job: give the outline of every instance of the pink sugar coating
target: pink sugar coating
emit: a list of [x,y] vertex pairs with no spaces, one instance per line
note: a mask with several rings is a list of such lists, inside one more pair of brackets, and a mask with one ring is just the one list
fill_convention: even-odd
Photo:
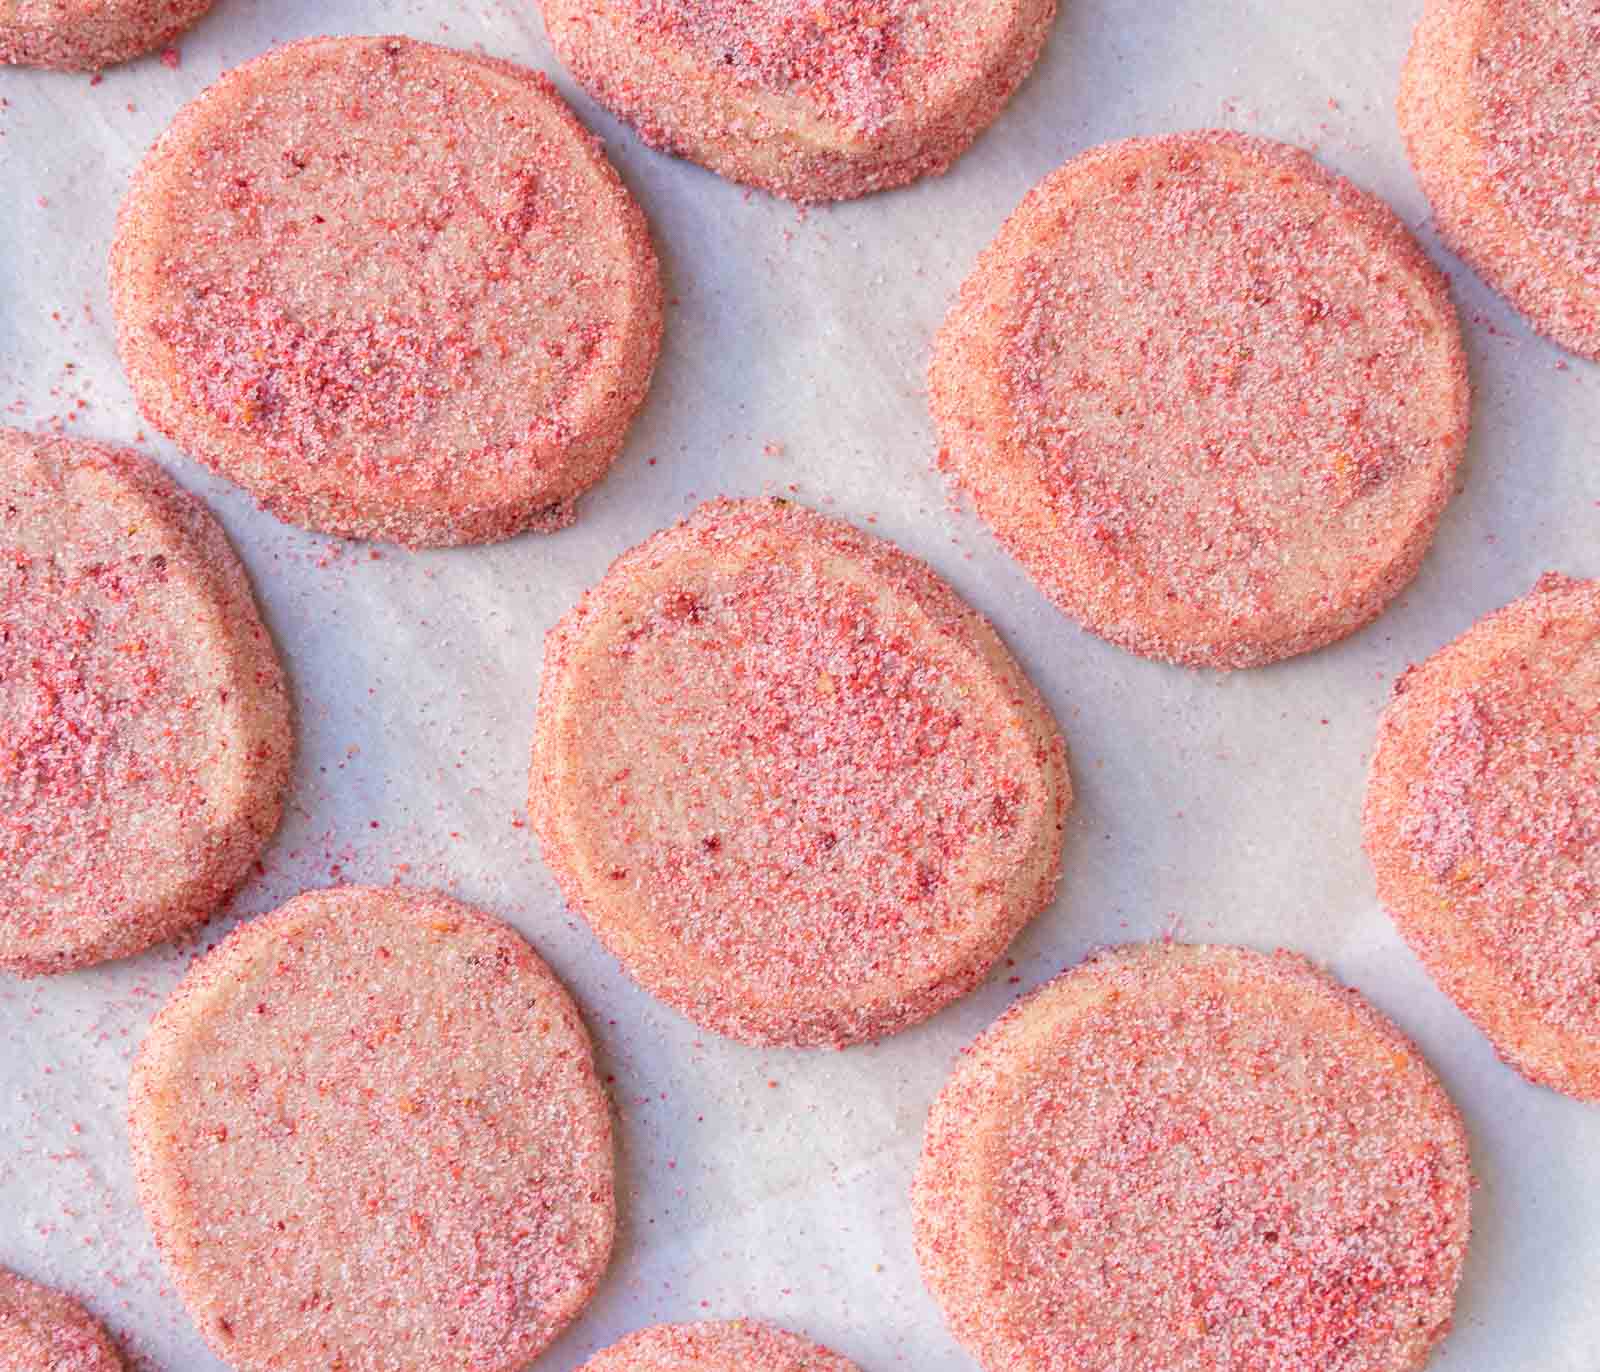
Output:
[[399,37],[305,39],[234,69],[182,112],[143,162],[120,213],[111,269],[120,350],[144,414],[185,449],[249,489],[279,517],[327,532],[423,545],[480,542],[571,523],[576,499],[607,472],[647,391],[663,324],[659,269],[643,216],[602,152],[541,73]]
[[1600,97],[1600,15],[1587,0],[1541,0],[1536,5],[1500,0],[1428,0],[1405,66],[1397,110],[1412,162],[1446,241],[1540,330],[1558,343],[1588,358],[1600,360]]
[[989,1372],[1413,1372],[1448,1329],[1468,1236],[1469,1159],[1459,1116],[1413,1045],[1362,999],[1293,955],[1163,944],[1124,948],[1093,959],[1018,1004],[965,1053],[931,1113],[913,1199],[919,1262],[956,1335]]
[[19,64],[66,70],[91,71],[137,57],[168,44],[209,11],[214,0],[11,0],[0,20],[0,65]]
[[122,1372],[124,1363],[103,1327],[80,1303],[60,1292],[34,1283],[0,1267],[0,1367],[9,1372]]
[[1600,1098],[1600,584],[1551,575],[1526,597],[1484,620],[1401,680],[1380,728],[1365,808],[1365,837],[1383,902],[1436,980],[1487,1033],[1502,1056],[1533,1080],[1587,1099]]
[[790,91],[847,125],[866,130],[882,126],[908,97],[905,87],[910,56],[902,29],[905,18],[882,5],[863,4],[856,0],[825,0],[819,5],[800,0],[735,9],[723,3],[687,3],[683,0],[646,0],[641,7],[645,24],[658,29],[663,39],[722,53],[736,83],[758,90]]
[[1062,743],[1045,706],[989,626],[919,561],[846,525],[782,501],[717,501],[625,555],[552,633],[547,645],[530,786],[530,811],[546,857],[570,900],[636,979],[703,1025],[754,1043],[845,1044],[894,1032],[927,1016],[977,983],[1021,927],[1048,903],[1059,869],[1062,820],[1071,795]]
[[568,994],[528,944],[497,919],[434,892],[349,887],[301,895],[274,913],[242,925],[192,968],[154,1022],[132,1070],[129,1124],[140,1199],[179,1292],[211,1348],[240,1372],[374,1372],[426,1367],[432,1372],[517,1372],[587,1304],[608,1261],[616,1221],[609,1105],[595,1075],[588,1035]]
[[0,815],[0,967],[23,974],[53,973],[140,951],[210,917],[245,876],[279,822],[292,751],[289,703],[281,670],[238,558],[205,507],[137,453],[90,442],[36,437],[0,429]]
[[635,1333],[590,1358],[578,1372],[860,1372],[852,1362],[808,1340],[787,1331],[753,1320],[655,1326]]
[[868,0],[626,0],[601,8],[571,0],[542,0],[547,27],[559,57],[596,98],[634,125],[648,144],[700,162],[727,177],[804,203],[851,198],[944,172],[994,119],[1032,68],[1055,16],[1055,0],[983,0],[962,6],[946,0],[907,6]]
[[1075,158],[1032,191],[980,259],[938,336],[930,369],[930,397],[946,467],[1005,545],[1065,612],[1119,645],[1162,660],[1221,668],[1252,667],[1323,646],[1368,623],[1415,573],[1450,492],[1469,427],[1469,395],[1464,349],[1445,283],[1389,208],[1291,146],[1220,131],[1114,142]]

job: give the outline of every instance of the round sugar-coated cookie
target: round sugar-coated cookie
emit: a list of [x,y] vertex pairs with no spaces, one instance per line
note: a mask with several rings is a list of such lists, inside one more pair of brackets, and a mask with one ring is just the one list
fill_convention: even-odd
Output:
[[1486,619],[1400,680],[1380,726],[1365,804],[1365,839],[1382,901],[1435,980],[1481,1028],[1503,1058],[1531,1080],[1581,1098],[1600,1101],[1600,581],[1577,581],[1551,574],[1531,594]]
[[606,473],[647,390],[663,326],[660,274],[643,215],[592,138],[540,73],[401,37],[309,39],[279,48],[232,71],[181,112],[141,165],[120,213],[110,269],[122,360],[145,415],[184,449],[250,490],[279,518],[329,533],[419,545],[477,543],[570,523],[576,499]]
[[80,1303],[61,1292],[27,1280],[0,1267],[0,1367],[7,1372],[123,1372],[124,1363],[103,1327]]
[[956,1335],[987,1372],[1261,1372],[1413,1372],[1448,1330],[1469,1233],[1470,1158],[1459,1116],[1416,1048],[1378,1011],[1297,956],[1219,947],[1156,944],[1119,949],[1093,959],[1022,1001],[970,1047],[932,1109],[913,1195],[916,1248],[924,1276]]
[[793,1333],[753,1320],[655,1326],[633,1334],[592,1357],[578,1372],[860,1372],[851,1361]]
[[943,173],[996,117],[1035,64],[1056,10],[1056,0],[924,0],[920,4],[879,3],[875,0],[611,0],[541,0],[549,36],[558,56],[593,96],[636,128],[647,144],[702,164],[733,180],[805,203],[847,199]]
[[1404,69],[1397,111],[1410,156],[1444,239],[1542,332],[1573,352],[1600,361],[1600,104],[1600,11],[1584,0],[1428,0]]
[[1077,157],[1032,190],[979,261],[937,338],[929,378],[943,464],[1007,548],[1065,613],[1117,644],[1144,655],[1199,667],[1248,668],[1321,647],[1367,624],[1416,572],[1450,492],[1468,432],[1469,387],[1460,330],[1444,281],[1391,210],[1292,146],[1231,133],[1203,132],[1113,143]]
[[151,462],[130,450],[0,428],[0,954],[0,968],[26,975],[59,972],[134,953],[185,931],[212,915],[246,875],[279,823],[292,752],[290,712],[283,676],[242,566],[210,513]]
[[345,887],[302,895],[268,916],[244,924],[193,967],[155,1020],[134,1064],[130,1094],[130,1132],[139,1196],[177,1290],[213,1351],[239,1372],[401,1372],[518,1372],[584,1307],[609,1259],[615,1219],[611,1126],[586,1031],[568,994],[528,944],[503,922],[435,892]]
[[19,64],[66,70],[92,71],[136,57],[170,43],[210,10],[214,0],[0,0],[0,64]]
[[1071,791],[1062,743],[1048,709],[990,626],[920,561],[843,523],[781,500],[715,501],[624,555],[549,635],[540,694],[529,796],[534,828],[567,897],[636,980],[703,1026],[753,1044],[844,1045],[905,1029],[971,989],[1054,891]]

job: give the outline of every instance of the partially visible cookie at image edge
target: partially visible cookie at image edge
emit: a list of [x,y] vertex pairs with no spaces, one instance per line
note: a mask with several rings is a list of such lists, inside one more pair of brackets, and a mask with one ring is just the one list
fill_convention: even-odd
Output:
[[1175,1367],[1244,1372],[1416,1372],[1450,1327],[1470,1230],[1470,1160],[1459,1114],[1414,1044],[1362,998],[1296,955],[1218,946],[1159,943],[1122,947],[1094,957],[1021,1000],[962,1054],[930,1113],[912,1198],[918,1262],[956,1337],[986,1372],[1164,1372]]
[[784,0],[610,0],[598,5],[580,0],[540,0],[550,40],[561,60],[595,98],[633,125],[649,145],[693,160],[729,178],[803,203],[853,198],[944,172],[991,123],[1032,69],[1056,15],[1056,0],[929,0],[913,5],[830,0],[799,6]]
[[592,1357],[578,1372],[861,1372],[852,1362],[806,1339],[783,1329],[749,1319],[655,1326],[630,1335]]
[[0,65],[17,64],[71,71],[92,71],[132,59],[172,42],[210,10],[214,0],[0,0]]
[[1382,901],[1435,980],[1482,1029],[1502,1057],[1531,1080],[1585,1100],[1600,1100],[1600,583],[1550,574],[1529,594],[1488,617],[1399,679],[1380,725],[1365,802],[1365,841]]
[[79,1302],[57,1290],[27,1280],[15,1273],[0,1267],[0,1367],[9,1372],[123,1372],[124,1362],[103,1326]]
[[0,428],[0,596],[4,606],[0,681],[0,968],[23,974],[60,972],[128,955],[178,935],[213,915],[244,878],[278,825],[293,753],[290,705],[283,674],[242,565],[210,512],[151,461],[130,449]]
[[1600,360],[1600,111],[1600,12],[1579,0],[1510,3],[1506,0],[1428,0],[1404,68],[1397,111],[1411,161],[1445,241],[1541,332],[1562,346],[1591,360]]

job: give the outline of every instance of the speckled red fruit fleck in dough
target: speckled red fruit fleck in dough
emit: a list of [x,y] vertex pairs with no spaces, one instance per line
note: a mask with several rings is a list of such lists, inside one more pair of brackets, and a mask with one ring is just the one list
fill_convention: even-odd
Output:
[[656,1326],[636,1333],[594,1356],[578,1372],[860,1372],[852,1362],[808,1340],[778,1328],[748,1320]]
[[209,512],[150,461],[130,451],[0,429],[0,968],[27,975],[58,972],[140,951],[208,919],[243,878],[279,822],[292,749],[288,699],[275,652],[257,611],[243,568]]
[[1383,902],[1436,981],[1484,1031],[1502,1056],[1531,1080],[1581,1098],[1600,1101],[1600,583],[1549,575],[1528,596],[1486,619],[1396,683],[1396,695],[1381,723],[1365,808],[1365,837]]
[[957,1336],[988,1372],[1414,1372],[1449,1328],[1469,1231],[1469,1157],[1458,1113],[1412,1043],[1362,999],[1293,954],[1162,943],[1125,948],[1094,958],[1021,1002],[969,1048],[932,1110],[913,1197],[917,1250],[925,1277]]
[[0,1367],[7,1372],[122,1372],[124,1364],[103,1327],[81,1304],[60,1292],[26,1280],[12,1272],[0,1268]]
[[1429,0],[1405,66],[1397,111],[1411,158],[1446,241],[1550,338],[1587,358],[1600,360],[1600,11],[1591,0]]
[[272,914],[245,924],[194,966],[155,1020],[132,1070],[130,1124],[139,1195],[179,1292],[211,1348],[240,1372],[518,1372],[583,1308],[608,1262],[614,1227],[613,1159],[608,1105],[594,1072],[588,1035],[568,994],[517,932],[494,918],[433,892],[351,887],[302,895]]
[[0,64],[20,64],[67,70],[94,70],[130,59],[168,44],[209,11],[214,0],[0,0]]
[[623,556],[548,638],[529,790],[533,824],[566,895],[635,979],[705,1027],[753,1043],[840,1046],[902,1030],[973,988],[1019,930],[1048,903],[1057,878],[1070,788],[1062,743],[1046,706],[990,627],[924,564],[848,525],[782,501],[713,502]]
[[476,543],[570,523],[576,499],[606,473],[648,388],[663,323],[659,271],[644,219],[604,155],[540,73],[403,38],[319,38],[287,45],[234,70],[182,111],[142,164],[120,214],[110,270],[121,354],[143,411],[180,446],[251,490],[278,517],[326,532],[419,545]]
[[803,202],[847,199],[944,172],[994,119],[1034,65],[1056,11],[1055,0],[695,0],[541,0],[548,32],[561,59],[596,98],[634,125],[648,144],[699,162],[726,177]]
[[1207,132],[1113,143],[1076,158],[1032,191],[981,258],[938,337],[929,379],[945,465],[1001,540],[1059,607],[1097,633],[1134,652],[1191,666],[1252,667],[1327,645],[1368,623],[1415,574],[1449,494],[1468,432],[1469,389],[1460,331],[1444,281],[1390,209],[1288,145],[1229,133]]

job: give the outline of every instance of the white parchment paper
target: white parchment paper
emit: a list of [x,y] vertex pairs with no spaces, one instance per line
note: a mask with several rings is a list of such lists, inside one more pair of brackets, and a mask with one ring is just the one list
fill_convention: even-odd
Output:
[[[237,920],[333,879],[438,884],[515,922],[565,979],[587,1012],[619,1112],[621,1219],[616,1259],[593,1307],[537,1365],[565,1372],[628,1329],[657,1321],[755,1314],[810,1332],[873,1371],[970,1369],[918,1279],[906,1200],[926,1111],[957,1051],[1014,999],[1099,945],[1166,934],[1302,949],[1363,990],[1418,1039],[1464,1111],[1481,1184],[1456,1330],[1434,1363],[1439,1372],[1597,1372],[1600,1351],[1600,1112],[1523,1083],[1429,981],[1377,906],[1357,827],[1366,757],[1393,676],[1553,569],[1600,576],[1600,371],[1543,342],[1439,245],[1404,157],[1391,105],[1418,0],[1067,0],[1038,71],[995,127],[946,179],[809,215],[648,151],[580,94],[552,58],[533,0],[221,0],[170,65],[151,59],[89,78],[0,68],[0,418],[32,428],[57,418],[83,434],[143,444],[218,512],[250,569],[296,688],[300,741],[291,808],[260,876],[200,941],[47,983],[0,979],[0,1262],[75,1290],[120,1334],[139,1366],[194,1372],[217,1368],[165,1281],[132,1194],[122,1114],[129,1061],[146,1023],[195,953]],[[1078,787],[1060,895],[980,991],[915,1031],[846,1054],[758,1052],[710,1038],[633,987],[562,904],[522,820],[526,757],[543,633],[618,553],[711,495],[783,492],[864,524],[929,560],[998,625],[1059,715]],[[116,206],[134,165],[177,108],[224,70],[279,41],[322,32],[404,32],[546,68],[607,145],[651,217],[673,296],[660,372],[624,456],[569,531],[488,548],[416,555],[332,541],[285,527],[144,429],[114,357],[104,267]],[[1451,275],[1468,333],[1477,401],[1463,483],[1418,581],[1376,625],[1336,648],[1268,670],[1222,678],[1140,661],[1082,633],[1052,610],[970,514],[949,508],[923,394],[924,356],[954,288],[1026,189],[1079,149],[1123,135],[1221,124],[1299,142],[1396,206]]]

